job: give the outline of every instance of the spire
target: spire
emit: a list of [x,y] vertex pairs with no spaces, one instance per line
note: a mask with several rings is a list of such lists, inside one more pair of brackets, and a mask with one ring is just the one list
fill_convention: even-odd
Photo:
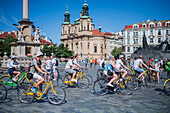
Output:
[[102,27],[101,26],[101,22],[99,25],[99,31],[101,32]]
[[67,5],[65,14],[64,15],[65,17],[64,22],[70,22],[70,15],[68,9],[68,5]]
[[86,0],[85,1],[85,3],[83,5],[82,12],[82,16],[89,16],[89,14],[88,9],[89,11],[88,5],[86,1]]

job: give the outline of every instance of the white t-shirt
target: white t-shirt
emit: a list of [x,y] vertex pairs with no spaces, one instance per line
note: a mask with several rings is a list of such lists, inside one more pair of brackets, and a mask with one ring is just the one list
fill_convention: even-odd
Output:
[[6,62],[7,64],[8,69],[9,68],[11,60],[12,59],[8,59]]
[[50,70],[51,68],[52,61],[51,60],[47,60],[46,63],[46,69]]
[[99,62],[99,66],[102,66],[102,63],[105,61],[103,59],[99,59],[98,62]]
[[120,68],[123,64],[124,63],[120,60],[122,59],[118,59],[116,62],[116,65],[115,66],[120,69]]
[[77,64],[77,60],[75,58],[73,62],[75,64]]
[[144,62],[140,59],[136,59],[138,60],[134,61],[134,69],[140,68],[139,67],[139,65]]
[[66,64],[65,69],[71,69],[72,64],[73,66],[73,61],[70,59]]
[[57,60],[59,59],[56,58],[52,59],[53,67],[56,67],[56,60],[59,61]]
[[155,63],[155,69],[159,70],[158,65],[160,63]]

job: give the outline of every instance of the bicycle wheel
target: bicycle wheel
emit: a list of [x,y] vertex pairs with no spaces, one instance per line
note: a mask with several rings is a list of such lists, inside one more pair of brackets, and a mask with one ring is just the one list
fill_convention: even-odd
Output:
[[6,99],[7,95],[7,90],[4,84],[2,83],[0,83],[0,102],[2,102]]
[[93,83],[93,79],[91,75],[87,74],[86,76],[89,80],[89,85],[92,85]]
[[119,88],[119,92],[120,90],[121,94],[125,95],[129,95],[132,94],[133,90],[134,90],[134,86],[132,81],[129,79],[124,80],[126,79],[122,79],[122,81],[120,81]]
[[105,79],[99,79],[95,81],[94,80],[93,89],[94,93],[101,96],[107,94],[108,92],[107,85],[107,81],[106,83]]
[[24,84],[18,87],[18,98],[21,103],[31,103],[33,101],[34,97],[32,91],[30,89],[31,87],[30,86],[32,85]]
[[8,83],[12,83],[13,82],[12,79],[9,78],[12,76],[8,75],[4,75],[0,77],[0,81],[1,79],[4,84],[7,90],[12,89],[13,86],[11,86],[7,85],[7,81],[8,79]]
[[137,76],[135,74],[133,78],[132,76],[134,90],[137,90],[139,85],[139,81],[137,80]]
[[89,85],[89,79],[87,77],[81,76],[83,77],[79,77],[78,82],[77,80],[78,87],[84,89],[88,87]]
[[100,69],[98,69],[97,73],[97,77],[100,78],[102,77],[102,70]]
[[59,86],[52,86],[54,87],[50,87],[47,91],[47,97],[50,103],[52,104],[59,105],[60,104],[65,100],[66,96],[65,90],[61,87]]
[[157,83],[157,77],[153,75],[146,75],[145,78],[145,82],[147,87],[155,87]]
[[58,79],[57,77],[57,85],[65,89],[66,88],[68,87],[68,83],[64,83],[68,81],[69,81],[68,77],[65,77],[63,80],[60,76]]
[[164,85],[164,89],[165,95],[166,93],[169,97],[170,95],[170,79],[166,81],[165,81]]

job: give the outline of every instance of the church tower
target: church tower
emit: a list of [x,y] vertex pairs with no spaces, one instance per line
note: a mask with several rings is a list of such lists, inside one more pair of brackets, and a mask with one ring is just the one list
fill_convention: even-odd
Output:
[[88,5],[86,1],[86,0],[85,1],[85,3],[83,5],[82,12],[82,16],[89,16],[89,10]]

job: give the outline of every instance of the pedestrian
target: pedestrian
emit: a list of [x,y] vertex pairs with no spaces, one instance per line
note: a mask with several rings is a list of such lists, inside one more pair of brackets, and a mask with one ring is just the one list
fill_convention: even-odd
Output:
[[97,59],[94,60],[95,66],[96,68],[97,66]]
[[93,60],[91,57],[90,62],[90,66],[92,69]]
[[53,54],[52,59],[52,66],[54,77],[53,81],[56,81],[57,80],[57,76],[58,72],[57,68],[59,64],[59,62],[58,58],[56,58],[55,54]]
[[88,69],[88,58],[86,58],[85,61],[85,69]]
[[[51,72],[51,68],[52,62],[49,55],[48,57],[47,55],[47,61],[45,62],[46,66],[46,68],[47,72]],[[50,74],[48,77],[48,82],[50,78]],[[47,79],[45,75],[45,77],[45,82]]]
[[147,63],[149,67],[151,67],[150,64],[151,58],[149,56],[149,59]]
[[154,58],[152,58],[150,62],[151,69],[152,67],[153,69],[155,64],[154,63]]
[[98,61],[99,65],[99,69],[103,69],[105,65],[105,62],[102,56],[101,56],[99,60]]
[[158,59],[155,59],[155,63],[154,67],[155,67],[154,71],[156,72],[157,77],[157,81],[159,84],[159,70],[160,66],[158,62]]
[[11,57],[9,55],[9,58],[6,62],[7,64],[8,69],[11,61]]

